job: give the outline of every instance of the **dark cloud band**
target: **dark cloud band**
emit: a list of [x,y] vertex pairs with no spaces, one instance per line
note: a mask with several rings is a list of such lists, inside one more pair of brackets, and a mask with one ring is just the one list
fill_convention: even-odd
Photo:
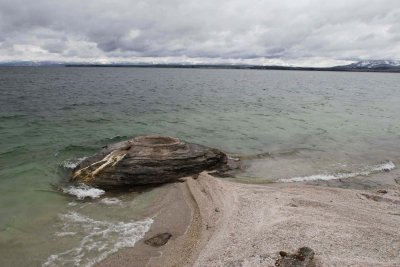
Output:
[[301,0],[297,1],[249,0],[216,1],[212,0],[197,1],[193,0],[150,0],[142,1],[116,0],[58,1],[46,0],[28,1],[18,0],[12,1],[0,0],[0,60],[41,60],[80,61],[153,61],[172,62],[181,60],[192,62],[198,61],[211,63],[226,62],[247,62],[310,65],[328,65],[343,60],[378,58],[383,59],[396,58],[400,53],[400,2],[392,0],[371,0],[333,1]]

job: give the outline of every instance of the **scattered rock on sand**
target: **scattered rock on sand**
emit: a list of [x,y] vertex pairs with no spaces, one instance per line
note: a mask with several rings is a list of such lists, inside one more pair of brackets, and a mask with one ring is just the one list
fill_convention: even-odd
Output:
[[298,251],[294,254],[290,254],[284,251],[280,251],[279,253],[281,257],[281,259],[276,260],[275,266],[284,267],[314,267],[315,265],[314,261],[313,261],[315,253],[314,252],[311,248],[307,247],[303,247],[298,249]]
[[146,244],[155,247],[160,247],[166,244],[172,236],[170,233],[161,233],[156,235],[151,238],[144,241],[145,243]]

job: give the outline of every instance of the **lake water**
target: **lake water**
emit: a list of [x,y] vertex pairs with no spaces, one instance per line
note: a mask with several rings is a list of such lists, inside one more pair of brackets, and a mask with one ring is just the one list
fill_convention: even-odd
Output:
[[150,227],[152,219],[140,217],[141,212],[157,193],[157,189],[146,193],[118,196],[102,195],[94,199],[81,199],[63,192],[69,189],[63,184],[67,170],[82,158],[96,152],[105,144],[144,134],[172,135],[185,140],[219,148],[233,156],[244,158],[247,169],[233,178],[241,181],[261,183],[303,177],[326,178],[379,171],[386,165],[393,169],[400,164],[400,74],[242,70],[132,68],[48,68],[12,67],[0,69],[0,266],[90,266],[96,261],[123,247],[132,246]]

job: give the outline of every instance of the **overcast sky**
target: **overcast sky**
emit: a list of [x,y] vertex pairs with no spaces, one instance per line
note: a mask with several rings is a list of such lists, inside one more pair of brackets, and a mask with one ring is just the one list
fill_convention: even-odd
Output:
[[73,62],[85,61],[94,62],[145,62],[164,63],[175,62],[198,63],[235,63],[293,65],[306,66],[327,66],[340,64],[359,59],[400,59],[400,0],[250,0],[232,0],[228,1],[208,0],[12,0],[0,0],[0,61],[21,60],[51,60]]

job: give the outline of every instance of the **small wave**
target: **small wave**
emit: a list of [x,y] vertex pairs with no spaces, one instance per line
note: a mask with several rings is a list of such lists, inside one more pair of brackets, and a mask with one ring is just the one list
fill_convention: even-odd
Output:
[[101,123],[110,122],[111,120],[103,118],[89,118],[84,120],[87,122],[90,123]]
[[4,149],[3,148],[1,152],[0,150],[0,155],[3,156],[12,157],[10,156],[16,155],[27,154],[31,154],[32,152],[24,145],[19,145],[21,146],[12,147],[6,150]]
[[116,136],[108,138],[105,138],[99,141],[100,144],[106,144],[118,142],[127,140],[128,138],[129,140],[129,137],[124,135],[116,135]]
[[104,198],[100,200],[100,203],[107,205],[122,205],[122,201],[120,199],[116,198]]
[[66,146],[57,152],[62,154],[67,153],[65,154],[73,153],[76,155],[78,152],[91,153],[98,150],[98,148],[97,146],[81,145],[68,145]]
[[15,114],[11,114],[9,115],[0,115],[0,120],[3,119],[22,119],[28,117],[25,115],[19,115]]
[[76,235],[76,232],[57,232],[55,235],[58,237],[72,236]]
[[61,166],[68,169],[73,169],[80,163],[88,157],[84,157],[80,158],[67,160],[61,163]]
[[376,166],[373,168],[372,169],[373,173],[374,172],[390,171],[393,170],[395,168],[395,164],[393,162],[390,161],[386,162]]
[[394,169],[395,168],[395,164],[393,162],[389,161],[372,167],[364,171],[358,172],[341,173],[331,174],[322,174],[300,177],[296,177],[285,179],[281,179],[277,181],[282,182],[302,182],[306,181],[327,180],[331,180],[340,179],[351,178],[359,176],[367,176],[372,174],[381,172],[386,171],[390,171]]
[[361,175],[361,173],[340,173],[336,174],[330,175],[321,174],[308,176],[300,177],[296,177],[285,179],[280,179],[279,182],[301,182],[306,181],[325,180],[330,180],[339,179],[350,178],[355,177]]
[[80,234],[84,234],[77,246],[73,248],[60,253],[51,255],[42,266],[44,267],[63,266],[84,266],[89,267],[104,259],[109,255],[117,251],[122,248],[129,247],[133,247],[136,242],[144,237],[145,233],[149,230],[153,220],[149,218],[140,221],[120,222],[98,221],[83,215],[76,212],[68,212],[70,213],[60,215],[60,219],[64,222],[62,229],[63,232],[56,234],[57,238],[63,237],[74,236]]
[[75,186],[71,186],[64,188],[62,188],[62,191],[65,193],[76,196],[77,198],[81,200],[86,198],[88,197],[93,199],[98,198],[105,193],[105,191],[101,189],[95,188],[82,184],[83,185]]

